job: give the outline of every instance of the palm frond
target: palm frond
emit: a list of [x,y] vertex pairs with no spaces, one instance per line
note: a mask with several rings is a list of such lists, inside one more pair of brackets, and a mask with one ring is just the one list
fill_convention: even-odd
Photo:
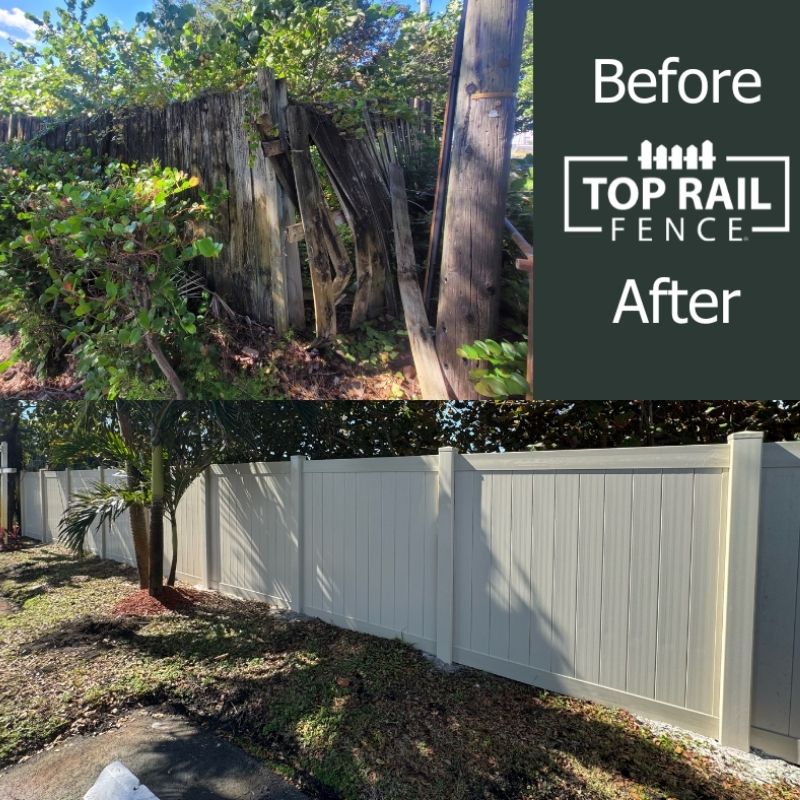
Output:
[[59,541],[72,550],[82,555],[85,549],[85,539],[94,523],[101,524],[114,521],[120,516],[134,503],[143,503],[146,499],[142,492],[132,492],[121,486],[114,486],[104,483],[98,483],[91,490],[76,493],[65,511],[59,524]]

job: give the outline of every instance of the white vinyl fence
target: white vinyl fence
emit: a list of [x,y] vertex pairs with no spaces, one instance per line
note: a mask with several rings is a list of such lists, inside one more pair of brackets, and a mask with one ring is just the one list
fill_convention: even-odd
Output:
[[[178,574],[182,579],[233,595],[262,600],[367,633],[404,639],[447,662],[456,662],[553,690],[612,704],[747,748],[751,743],[797,762],[800,737],[800,443],[764,444],[760,433],[733,434],[726,445],[468,455],[444,447],[437,456],[307,461],[297,455],[289,462],[214,466],[193,484],[180,504]],[[67,497],[99,480],[125,480],[116,470],[24,473],[22,487],[25,534],[47,541],[54,540]],[[127,523],[93,532],[88,546],[98,555],[132,564],[133,552]]]

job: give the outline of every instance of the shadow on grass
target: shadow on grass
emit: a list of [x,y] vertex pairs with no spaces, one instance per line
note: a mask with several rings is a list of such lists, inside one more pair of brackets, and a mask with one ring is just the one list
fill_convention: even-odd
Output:
[[[165,685],[159,700],[209,725],[268,762],[288,765],[305,791],[319,798],[484,798],[605,798],[622,796],[690,800],[748,800],[766,796],[749,786],[707,775],[703,767],[640,733],[628,716],[468,669],[449,674],[439,671],[418,652],[401,643],[342,630],[318,621],[278,616],[261,604],[236,601],[210,594],[189,613],[160,618],[153,626],[142,620],[116,620],[110,629],[101,619],[72,621],[43,637],[49,646],[67,646],[72,636],[95,637],[98,644],[110,638],[156,664],[177,658],[183,666],[181,681]],[[71,570],[85,571],[87,561],[61,565],[65,583]]]
[[136,575],[135,571],[127,565],[109,561],[104,561],[93,555],[80,556],[64,550],[58,551],[52,550],[52,544],[47,545],[26,540],[22,549],[16,553],[21,553],[25,560],[7,567],[0,573],[0,585],[4,585],[4,594],[18,604],[23,605],[27,601],[46,592],[68,587],[78,587],[81,581],[119,577],[133,580]]

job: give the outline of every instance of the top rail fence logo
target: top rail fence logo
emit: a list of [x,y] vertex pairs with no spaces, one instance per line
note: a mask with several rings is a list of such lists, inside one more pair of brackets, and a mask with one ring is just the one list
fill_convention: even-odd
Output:
[[601,234],[615,242],[627,236],[638,242],[683,242],[690,238],[704,242],[746,242],[751,235],[790,233],[790,156],[717,155],[714,143],[708,139],[698,144],[656,144],[646,139],[640,143],[638,155],[564,156],[564,232],[574,234]]

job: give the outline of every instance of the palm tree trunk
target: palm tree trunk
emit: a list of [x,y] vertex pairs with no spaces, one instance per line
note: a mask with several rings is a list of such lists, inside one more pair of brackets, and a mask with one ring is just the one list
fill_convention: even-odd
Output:
[[[144,507],[140,502],[130,505],[129,515],[140,588],[147,588],[149,584],[148,526]],[[118,401],[116,405],[117,415],[121,435],[126,445],[131,451],[136,448],[130,416],[122,403]],[[143,476],[139,470],[134,464],[129,462],[126,466],[127,486],[130,491],[134,491],[139,488]]]
[[174,512],[170,515],[171,531],[172,553],[170,570],[167,582],[167,586],[174,586],[176,577],[176,573],[178,554],[178,533],[176,517]]
[[163,584],[164,482],[163,448],[159,436],[154,436],[151,451],[152,492],[150,531],[150,559],[149,594],[154,597],[160,597]]

